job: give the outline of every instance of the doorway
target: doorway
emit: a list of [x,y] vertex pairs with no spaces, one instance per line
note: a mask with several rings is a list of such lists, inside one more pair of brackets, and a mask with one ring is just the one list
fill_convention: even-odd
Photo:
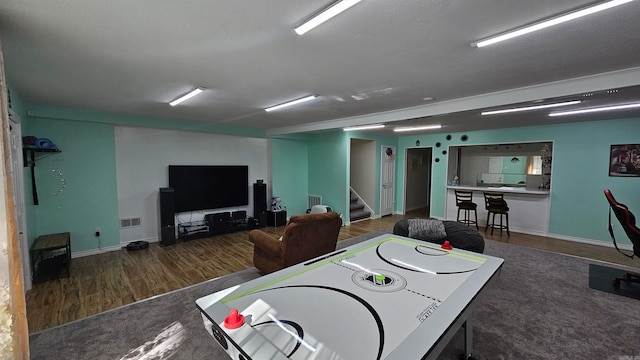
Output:
[[404,203],[405,207],[405,213],[410,212],[415,212],[426,213],[426,217],[430,216],[430,196],[431,192],[432,160],[432,148],[407,148],[405,157],[406,161],[405,168],[405,199]]

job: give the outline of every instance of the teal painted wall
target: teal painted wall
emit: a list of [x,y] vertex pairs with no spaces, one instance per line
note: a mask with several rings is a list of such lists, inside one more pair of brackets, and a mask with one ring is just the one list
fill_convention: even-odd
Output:
[[313,135],[313,140],[309,142],[309,183],[308,190],[310,194],[322,195],[324,204],[332,207],[334,211],[342,214],[343,221],[347,219],[348,213],[347,203],[348,195],[348,178],[349,138],[341,131]]
[[[444,147],[484,144],[523,142],[554,141],[554,156],[552,166],[552,187],[549,232],[560,236],[593,240],[610,243],[610,239],[607,229],[607,216],[608,206],[602,190],[610,188],[618,200],[626,203],[633,210],[640,213],[640,178],[608,177],[609,150],[611,144],[640,143],[640,118],[589,122],[459,133],[451,133],[453,140],[447,141],[444,134],[400,137],[399,145],[402,149],[415,146],[415,142],[418,138],[422,145],[434,147],[433,157],[441,160],[433,164],[431,215],[437,217],[444,217],[446,192],[447,156],[441,154],[440,148],[435,148],[436,142],[441,142]],[[404,160],[399,160],[404,151],[398,150],[398,162],[399,168],[404,166]],[[402,168],[398,172],[398,185],[404,183]],[[402,196],[397,196],[398,201],[396,209],[402,209]],[[462,135],[468,135],[468,141],[460,141]],[[629,243],[625,236],[621,235],[621,242]]]
[[[35,215],[35,229],[28,234],[32,240],[39,235],[62,232],[70,232],[72,252],[92,250],[101,247],[120,246],[116,179],[114,129],[112,125],[106,124],[56,120],[27,117],[23,135],[50,138],[62,152],[53,154],[39,155],[36,160],[35,171],[39,205],[33,206]],[[99,239],[94,236],[95,227],[100,227],[103,232]],[[31,193],[30,182],[27,194]]]
[[282,203],[287,209],[287,216],[298,214],[305,214],[308,207],[308,201],[307,196],[309,193],[308,186],[309,178],[308,141],[285,139],[272,139],[271,145],[272,159],[272,191],[273,195],[281,197]]
[[8,89],[9,92],[8,97],[9,97],[8,102],[9,109],[15,113],[22,118],[26,115],[25,104],[20,94],[13,90],[9,84]]

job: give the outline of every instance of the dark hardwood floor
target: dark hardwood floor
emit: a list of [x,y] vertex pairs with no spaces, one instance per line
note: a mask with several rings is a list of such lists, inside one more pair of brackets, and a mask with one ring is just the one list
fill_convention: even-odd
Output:
[[[137,251],[123,250],[73,259],[71,263],[71,276],[36,284],[26,294],[28,324],[30,333],[36,332],[124,305],[251,267],[253,248],[248,239],[248,230],[240,232],[193,240],[163,247],[156,243],[151,243],[148,249]],[[493,236],[479,230],[485,238],[513,244],[631,266],[639,266],[610,247],[585,244],[551,238],[511,232],[511,236],[497,232]],[[395,215],[356,222],[342,228],[339,237],[340,241],[377,230],[390,228],[401,218],[426,218],[428,212],[424,209],[410,212],[403,216]],[[285,226],[262,228],[267,232],[277,237],[282,235]]]

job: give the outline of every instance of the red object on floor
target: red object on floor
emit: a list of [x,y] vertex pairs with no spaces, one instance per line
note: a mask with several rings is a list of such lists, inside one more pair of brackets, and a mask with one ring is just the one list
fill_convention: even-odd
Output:
[[224,327],[228,329],[235,329],[241,327],[244,323],[244,315],[239,314],[237,309],[232,309],[227,317],[225,318],[224,323]]
[[452,250],[453,248],[449,241],[447,240],[445,240],[443,244],[441,246],[442,249],[448,250]]

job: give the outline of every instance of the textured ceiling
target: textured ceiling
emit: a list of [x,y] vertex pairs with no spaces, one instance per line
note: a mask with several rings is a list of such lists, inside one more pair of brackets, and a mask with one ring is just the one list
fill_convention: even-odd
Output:
[[[366,0],[303,36],[297,36],[291,28],[327,5],[328,0],[245,0],[133,1],[5,0],[0,3],[0,30],[8,82],[29,103],[104,111],[121,114],[206,122],[221,125],[265,129],[269,135],[320,130],[371,123],[442,123],[445,127],[440,131],[458,131],[550,123],[546,113],[479,118],[475,109],[570,96],[574,97],[593,90],[598,95],[588,99],[593,103],[625,101],[617,96],[639,100],[636,85],[640,85],[640,0],[608,11],[490,47],[473,48],[470,42],[593,3],[585,0],[476,0],[472,1],[426,0]],[[263,108],[311,94],[319,95],[318,99],[297,107],[266,113]],[[207,90],[201,95],[173,108],[166,103],[200,85]],[[600,120],[602,116],[572,117],[555,121]],[[628,88],[611,96],[605,90],[620,87]],[[638,112],[628,112],[610,116],[638,116]]]

